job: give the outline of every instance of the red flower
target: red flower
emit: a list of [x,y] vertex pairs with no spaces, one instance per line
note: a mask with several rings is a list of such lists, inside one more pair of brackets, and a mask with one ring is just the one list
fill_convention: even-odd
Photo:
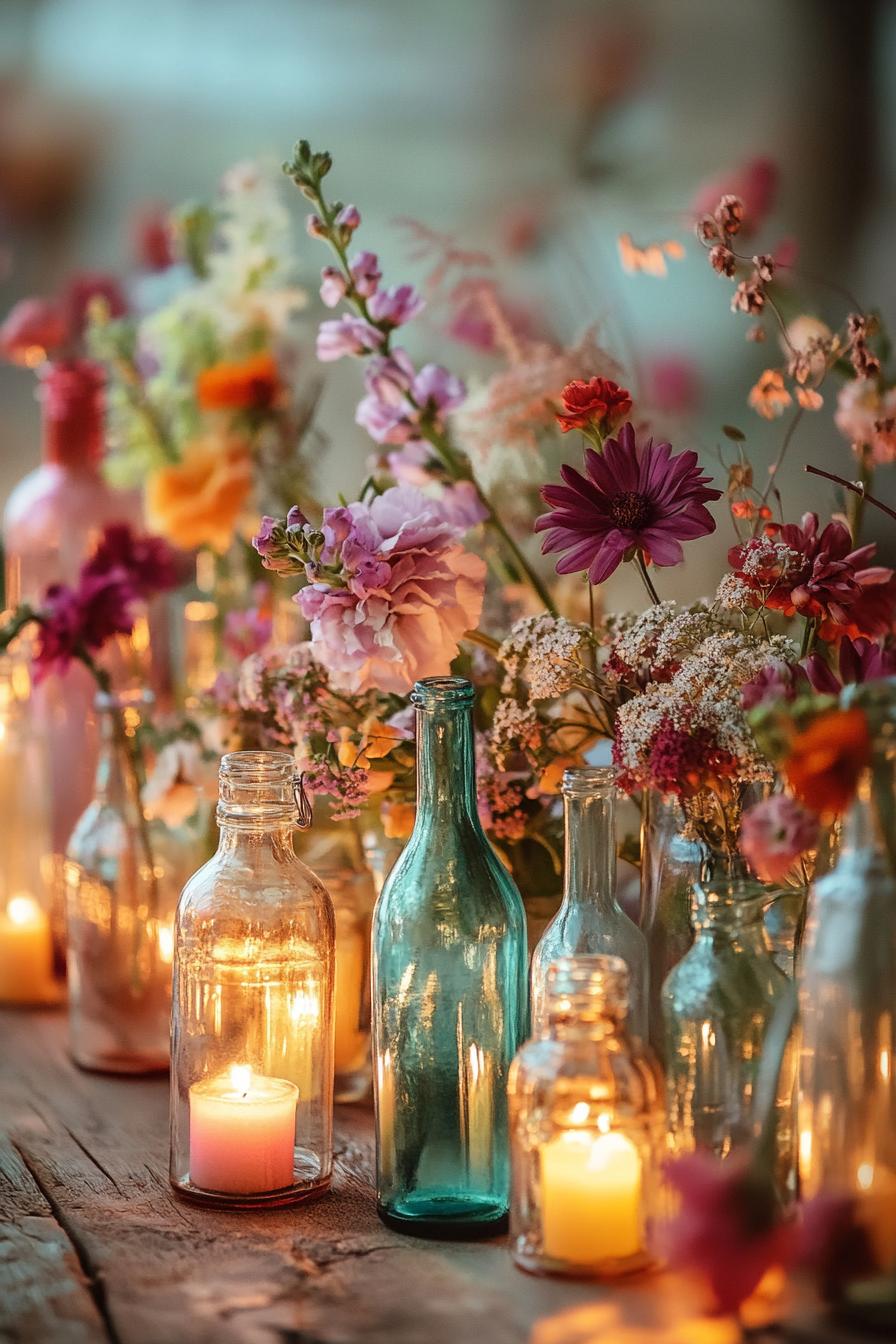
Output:
[[564,433],[574,428],[585,429],[594,424],[603,432],[612,429],[626,417],[632,408],[632,401],[630,393],[613,381],[599,377],[592,377],[589,381],[573,380],[563,389],[562,398],[563,411],[556,414],[556,418]]
[[128,310],[128,303],[120,281],[113,274],[102,272],[80,272],[72,276],[65,289],[62,300],[70,332],[74,335],[82,335],[87,325],[90,306],[94,300],[102,300],[108,308],[109,315],[114,318],[124,315]]
[[27,298],[15,304],[0,327],[0,354],[13,363],[33,368],[45,361],[66,342],[68,335],[68,325],[62,309],[54,302],[38,298]]
[[758,594],[757,602],[790,616],[797,614],[820,621],[822,637],[833,638],[846,634],[876,636],[891,628],[896,600],[896,587],[892,569],[867,565],[877,549],[873,543],[853,550],[849,530],[840,522],[831,522],[820,532],[818,515],[807,512],[799,524],[769,525],[765,535],[792,552],[778,564],[772,556],[769,568],[758,567],[751,559],[759,556],[767,545],[760,539],[752,539],[730,549],[728,559],[736,573]]
[[175,553],[163,538],[150,535],[137,536],[127,524],[112,524],[107,527],[96,549],[81,570],[81,578],[102,577],[116,572],[128,582],[134,594],[142,598],[149,598],[160,592],[175,588],[180,581]]
[[165,271],[174,264],[175,258],[173,234],[168,207],[162,203],[148,201],[137,207],[130,221],[130,235],[131,249],[138,267],[142,270],[153,272]]
[[723,1161],[703,1152],[696,1152],[667,1165],[668,1180],[678,1190],[681,1200],[680,1212],[667,1231],[667,1254],[672,1265],[700,1273],[709,1291],[713,1308],[720,1313],[733,1313],[752,1294],[769,1268],[787,1263],[793,1254],[793,1228],[778,1221],[778,1205],[772,1184],[751,1168],[748,1154],[735,1155]]
[[132,603],[136,595],[125,575],[119,570],[108,574],[84,576],[76,589],[62,584],[51,586],[46,593],[41,615],[37,648],[34,658],[35,678],[39,681],[52,672],[64,673],[72,660],[81,653],[94,653],[113,635],[130,633],[133,627]]
[[[657,790],[681,797],[691,797],[705,787],[721,787],[722,781],[738,776],[738,761],[732,754],[720,748],[712,732],[704,727],[677,726],[669,719],[664,719],[651,741],[648,770]],[[628,787],[623,778],[619,782],[624,789]]]
[[820,816],[838,815],[846,809],[855,794],[860,776],[871,760],[871,740],[867,720],[861,708],[834,710],[819,716],[804,730],[791,739],[783,770],[786,780],[798,799]]

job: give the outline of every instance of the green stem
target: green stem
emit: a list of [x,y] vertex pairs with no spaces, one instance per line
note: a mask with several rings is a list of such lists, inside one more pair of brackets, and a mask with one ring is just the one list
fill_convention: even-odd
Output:
[[644,556],[642,551],[638,550],[635,558],[638,569],[652,602],[655,605],[659,605],[661,600],[650,578]]
[[500,642],[476,628],[465,633],[463,637],[465,642],[473,644],[486,650],[496,656],[500,648]]

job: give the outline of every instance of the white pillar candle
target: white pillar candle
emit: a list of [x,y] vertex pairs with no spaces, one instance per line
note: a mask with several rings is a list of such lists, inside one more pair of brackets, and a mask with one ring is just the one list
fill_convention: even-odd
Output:
[[296,1111],[299,1093],[297,1086],[287,1080],[255,1075],[249,1065],[234,1065],[225,1073],[190,1086],[190,1183],[199,1189],[230,1194],[256,1194],[280,1189],[293,1184]]
[[642,1251],[641,1216],[641,1161],[635,1145],[624,1134],[612,1132],[598,1134],[585,1130],[566,1130],[541,1147],[541,1199],[543,1250],[546,1257],[571,1264],[587,1265],[610,1259],[624,1259]]
[[22,892],[11,897],[4,910],[0,911],[0,1002],[31,1004],[46,1002],[53,998],[52,971],[52,941],[49,917],[32,895]]

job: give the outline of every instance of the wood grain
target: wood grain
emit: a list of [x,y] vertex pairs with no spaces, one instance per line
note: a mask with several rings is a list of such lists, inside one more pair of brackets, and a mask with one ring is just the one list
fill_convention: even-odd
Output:
[[[680,1314],[676,1284],[664,1277],[634,1280],[613,1289],[530,1278],[515,1270],[503,1241],[465,1245],[419,1241],[394,1234],[379,1224],[374,1207],[372,1119],[365,1107],[337,1107],[335,1179],[331,1196],[310,1206],[260,1213],[228,1213],[194,1207],[174,1198],[167,1181],[167,1086],[165,1080],[116,1079],[79,1072],[68,1059],[63,1013],[0,1013],[0,1178],[0,1341],[10,1344],[287,1344],[456,1344],[481,1337],[491,1344],[590,1344],[626,1339],[627,1327],[647,1327]],[[636,1338],[669,1338],[653,1330]]]

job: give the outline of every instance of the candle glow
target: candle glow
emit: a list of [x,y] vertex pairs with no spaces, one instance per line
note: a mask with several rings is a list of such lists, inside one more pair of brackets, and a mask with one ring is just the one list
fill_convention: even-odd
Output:
[[239,1063],[214,1078],[190,1086],[190,1180],[198,1189],[231,1194],[257,1194],[287,1187],[294,1180],[295,1119],[300,1090],[290,1081],[256,1074],[250,1065]]

